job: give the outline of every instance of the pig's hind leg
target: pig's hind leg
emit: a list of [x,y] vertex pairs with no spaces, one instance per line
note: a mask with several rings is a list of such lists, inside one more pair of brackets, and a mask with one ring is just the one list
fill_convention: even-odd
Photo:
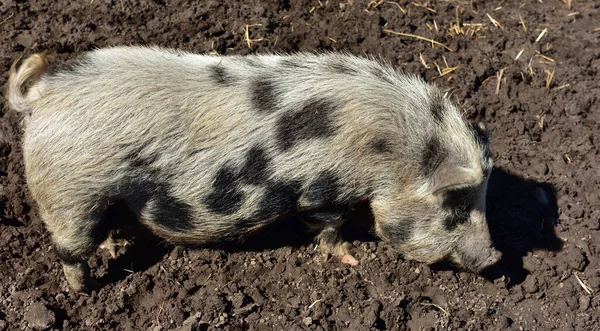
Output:
[[46,219],[47,224],[52,224],[52,237],[55,253],[60,258],[65,276],[71,288],[77,292],[90,290],[94,284],[90,277],[90,271],[87,261],[88,257],[93,254],[103,241],[107,240],[110,230],[103,217],[89,216],[87,217],[60,221],[55,218]]
[[344,264],[348,264],[353,266],[358,265],[358,260],[349,253],[350,244],[343,239],[340,229],[345,220],[345,215],[342,213],[334,211],[325,211],[321,212],[314,212],[304,213],[301,217],[302,221],[306,224],[311,232],[318,232],[317,239],[321,252],[327,256],[331,255],[338,259]]

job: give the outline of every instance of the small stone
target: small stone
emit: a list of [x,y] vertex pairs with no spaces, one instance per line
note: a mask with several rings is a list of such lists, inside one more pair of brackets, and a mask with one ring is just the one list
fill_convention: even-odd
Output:
[[579,298],[579,309],[583,311],[588,309],[590,306],[590,297],[584,295]]
[[37,302],[28,307],[27,311],[25,313],[25,319],[28,323],[31,328],[38,330],[45,330],[51,327],[56,321],[54,312],[48,309],[43,303]]
[[313,322],[312,318],[310,317],[305,317],[303,320],[303,324],[307,325],[305,326],[310,326]]

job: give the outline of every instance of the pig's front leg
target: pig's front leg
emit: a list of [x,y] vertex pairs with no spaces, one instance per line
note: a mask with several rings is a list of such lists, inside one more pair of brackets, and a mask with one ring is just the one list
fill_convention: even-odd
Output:
[[317,212],[312,212],[304,213],[301,217],[302,221],[306,224],[311,232],[318,232],[317,238],[319,247],[321,251],[326,257],[333,256],[338,259],[344,264],[348,264],[354,266],[358,265],[359,261],[349,253],[350,244],[343,239],[340,229],[345,220],[345,213],[334,211],[321,211]]

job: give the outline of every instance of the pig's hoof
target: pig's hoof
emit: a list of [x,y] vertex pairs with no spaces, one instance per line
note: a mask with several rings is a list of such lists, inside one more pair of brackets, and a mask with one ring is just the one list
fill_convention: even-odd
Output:
[[86,262],[77,262],[72,264],[68,264],[63,262],[63,268],[64,274],[71,289],[77,292],[86,293],[90,291],[95,286],[94,281],[90,278],[89,271],[89,267]]
[[359,263],[359,261],[350,254],[346,254],[342,256],[341,255],[340,260],[342,264],[347,264],[353,266],[357,266]]
[[117,253],[120,248],[127,248],[130,244],[130,242],[125,239],[121,238],[116,239],[111,236],[109,236],[100,246],[101,249],[107,249],[113,259],[117,259]]
[[333,256],[334,257],[343,264],[347,264],[353,266],[359,265],[359,261],[350,254],[349,250],[352,245],[347,242],[342,242],[332,245],[321,243],[321,250],[325,257]]

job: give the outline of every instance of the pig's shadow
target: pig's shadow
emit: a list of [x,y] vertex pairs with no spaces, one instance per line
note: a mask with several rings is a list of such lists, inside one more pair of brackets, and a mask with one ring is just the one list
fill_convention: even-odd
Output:
[[[502,259],[494,266],[489,268],[481,274],[490,281],[504,276],[509,287],[523,282],[528,273],[523,267],[523,258],[527,253],[537,249],[555,251],[560,249],[562,242],[555,234],[554,228],[558,219],[558,211],[554,189],[552,185],[525,179],[507,172],[499,168],[494,168],[488,185],[487,208],[487,218],[492,239],[495,247],[503,253]],[[263,229],[243,242],[227,242],[211,247],[229,252],[262,251],[275,249],[285,246],[298,247],[310,244],[314,237],[306,232],[305,226],[295,216],[275,223]],[[109,272],[100,282],[104,284],[115,282],[126,277],[134,265],[136,271],[146,270],[161,260],[163,256],[171,251],[174,246],[162,244],[160,239],[145,235],[136,239],[135,245],[129,249],[125,255],[109,262]],[[358,206],[342,229],[345,239],[349,241],[374,241],[379,240],[372,235],[373,219],[368,204]],[[447,264],[437,264],[433,269],[447,269],[452,267]]]
[[[132,226],[134,231],[125,230],[121,235],[125,238],[133,241],[133,245],[129,246],[124,253],[117,258],[108,260],[108,272],[97,280],[97,288],[125,279],[132,272],[145,271],[158,263],[173,250],[174,246],[151,234],[148,230],[143,228],[136,220]],[[314,241],[314,235],[307,232],[306,226],[296,217],[289,217],[268,225],[255,234],[248,237],[242,242],[236,241],[225,241],[215,245],[193,246],[187,245],[189,249],[207,248],[221,250],[228,253],[255,251],[256,252],[272,250],[286,246],[296,248],[308,245]],[[368,204],[357,206],[355,212],[350,216],[350,220],[343,226],[342,231],[346,240],[373,241],[378,240],[369,232],[373,225],[373,219]],[[111,210],[111,217],[117,222],[129,222],[137,217],[122,205],[117,204],[115,208]]]
[[508,287],[523,282],[528,273],[523,267],[523,256],[534,250],[543,250],[556,251],[562,249],[562,242],[556,235],[554,229],[558,220],[558,210],[555,190],[551,184],[538,182],[511,174],[499,168],[494,168],[488,184],[487,207],[486,213],[492,240],[496,248],[503,253],[502,259],[494,266],[489,268],[483,272],[483,277],[493,280],[505,275]]

